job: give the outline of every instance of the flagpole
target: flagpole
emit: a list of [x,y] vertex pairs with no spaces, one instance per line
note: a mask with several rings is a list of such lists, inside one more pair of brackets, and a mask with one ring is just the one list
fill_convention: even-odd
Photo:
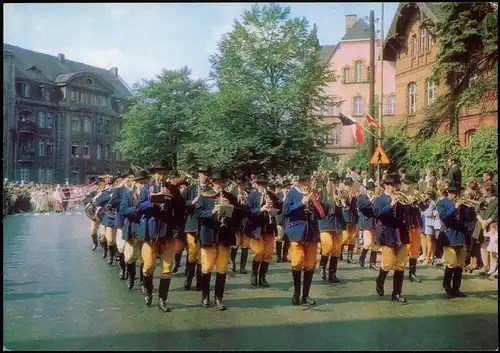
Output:
[[371,132],[362,125],[360,124],[358,124],[361,128],[372,136],[380,140],[380,138]]

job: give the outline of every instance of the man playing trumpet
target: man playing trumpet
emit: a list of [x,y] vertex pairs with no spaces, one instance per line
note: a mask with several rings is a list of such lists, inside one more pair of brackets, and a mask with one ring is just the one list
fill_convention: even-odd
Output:
[[367,253],[370,251],[370,269],[379,270],[376,265],[377,255],[377,247],[375,243],[375,219],[373,211],[374,191],[376,186],[371,179],[366,182],[365,188],[366,190],[366,195],[360,195],[357,199],[356,206],[359,214],[358,227],[362,233],[363,241],[363,249],[359,261],[360,266],[364,267]]
[[247,263],[250,246],[251,238],[243,233],[243,228],[246,221],[245,208],[245,204],[249,194],[249,190],[246,190],[247,183],[244,175],[240,175],[236,177],[236,183],[237,187],[232,190],[232,194],[237,198],[238,206],[235,210],[235,220],[238,224],[236,235],[236,245],[231,248],[230,261],[231,259],[231,270],[236,273],[236,259],[238,248],[241,248],[240,269],[240,274],[246,274],[246,263]]

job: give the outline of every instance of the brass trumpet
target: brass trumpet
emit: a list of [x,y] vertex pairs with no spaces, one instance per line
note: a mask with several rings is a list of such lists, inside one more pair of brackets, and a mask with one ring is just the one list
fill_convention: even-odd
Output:
[[411,199],[404,193],[399,191],[395,191],[392,196],[393,196],[393,200],[397,200],[395,201],[403,205],[409,205],[413,203]]
[[456,206],[455,204],[455,207],[460,207],[458,206],[463,205],[467,207],[475,207],[480,205],[481,203],[482,202],[478,201],[468,198],[462,197],[455,199]]

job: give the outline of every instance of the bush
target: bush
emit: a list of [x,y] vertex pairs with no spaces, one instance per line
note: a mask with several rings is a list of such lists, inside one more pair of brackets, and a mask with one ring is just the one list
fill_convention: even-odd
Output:
[[463,148],[462,157],[463,157],[461,165],[464,181],[481,175],[486,171],[498,172],[498,131],[496,127],[486,127],[478,129],[472,137],[470,144]]

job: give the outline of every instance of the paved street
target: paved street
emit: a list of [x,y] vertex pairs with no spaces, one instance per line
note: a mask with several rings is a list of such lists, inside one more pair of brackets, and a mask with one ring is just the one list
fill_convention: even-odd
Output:
[[418,273],[424,280],[422,284],[410,283],[405,278],[404,291],[409,303],[402,305],[391,302],[392,277],[388,278],[385,298],[375,295],[375,272],[341,263],[338,274],[343,283],[336,285],[325,284],[315,275],[311,295],[319,304],[312,308],[291,306],[292,285],[289,264],[272,264],[268,278],[272,287],[268,289],[254,288],[249,284],[249,275],[231,274],[228,280],[225,302],[229,308],[225,313],[199,306],[200,293],[183,291],[183,266],[173,280],[169,297],[172,313],[160,313],[155,306],[159,278],[155,278],[155,296],[152,308],[145,307],[140,290],[127,291],[125,281],[119,281],[117,266],[109,267],[98,251],[92,252],[87,219],[81,210],[73,210],[67,215],[28,215],[10,216],[4,219],[4,346],[10,350],[492,350],[498,348],[498,299],[497,282],[466,275],[462,289],[470,297],[463,299],[447,299],[441,287],[442,272],[436,268],[418,267]]

